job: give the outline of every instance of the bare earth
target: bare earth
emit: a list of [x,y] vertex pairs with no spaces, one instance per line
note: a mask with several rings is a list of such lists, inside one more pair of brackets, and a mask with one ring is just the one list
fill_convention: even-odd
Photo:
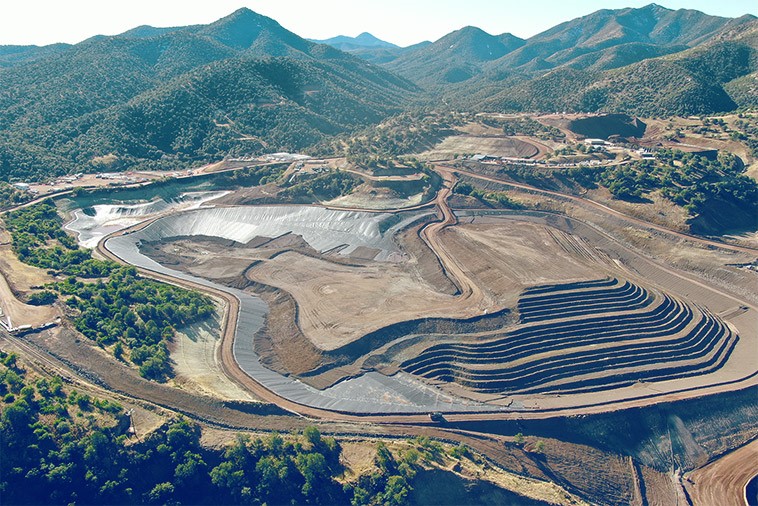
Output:
[[469,154],[484,154],[489,156],[523,158],[531,158],[541,154],[541,149],[532,143],[521,139],[503,136],[501,131],[498,136],[484,136],[464,135],[448,137],[430,151],[422,154],[425,159],[449,159],[456,155]]
[[3,274],[0,272],[0,313],[4,315],[3,319],[9,317],[12,325],[16,327],[23,325],[27,325],[38,326],[45,323],[51,322],[58,314],[56,310],[51,306],[38,306],[28,305],[21,302],[15,297],[6,280]]
[[288,251],[253,267],[247,274],[253,280],[285,290],[295,298],[299,307],[299,323],[305,335],[318,347],[325,350],[335,349],[356,339],[371,331],[393,323],[423,316],[464,316],[477,313],[479,308],[459,307],[455,297],[437,292],[413,270],[396,264],[382,263],[371,263],[364,267],[346,266]]
[[706,506],[720,504],[726,504],[737,505],[744,504],[743,488],[752,477],[758,474],[758,439],[703,467],[689,474],[685,482],[686,487],[692,499],[694,506]]
[[613,265],[579,238],[555,229],[528,222],[504,220],[493,221],[486,218],[466,218],[470,224],[463,224],[445,229],[441,235],[453,257],[464,259],[463,264],[472,279],[502,305],[509,306],[515,303],[519,293],[526,287],[542,284],[565,282],[602,277]]
[[[179,387],[203,395],[207,395],[226,400],[240,400],[251,401],[255,399],[250,393],[235,383],[223,373],[218,361],[221,331],[219,320],[215,318],[209,322],[203,322],[178,331],[171,347],[171,357],[174,362],[174,368],[176,375],[173,382]],[[219,314],[226,310],[225,307],[218,307]]]

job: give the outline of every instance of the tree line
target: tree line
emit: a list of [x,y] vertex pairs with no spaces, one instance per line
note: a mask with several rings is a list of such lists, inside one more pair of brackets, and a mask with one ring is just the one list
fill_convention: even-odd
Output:
[[[347,482],[341,459],[342,447],[333,437],[324,437],[316,427],[306,427],[302,432],[284,436],[276,433],[255,437],[239,434],[234,442],[222,450],[201,446],[202,428],[183,417],[174,418],[138,440],[128,432],[130,421],[119,404],[78,392],[56,377],[40,377],[26,371],[16,355],[0,352],[0,455],[0,491],[4,504],[270,504],[395,505],[409,504],[415,475],[430,462],[441,462],[446,453],[441,444],[424,437],[415,438],[394,453],[383,443],[378,442],[372,468]],[[471,456],[467,448],[462,445],[449,450],[449,455],[459,459]]]
[[135,268],[92,258],[91,251],[78,247],[77,242],[62,229],[62,221],[54,205],[45,202],[7,214],[5,221],[12,237],[14,251],[22,262],[45,269],[59,280],[46,286],[45,290],[30,295],[29,304],[51,304],[58,300],[62,301],[77,330],[113,354],[117,359],[131,362],[137,366],[141,376],[162,382],[173,375],[167,345],[173,338],[178,328],[207,319],[216,311],[211,299],[201,294],[139,276]]

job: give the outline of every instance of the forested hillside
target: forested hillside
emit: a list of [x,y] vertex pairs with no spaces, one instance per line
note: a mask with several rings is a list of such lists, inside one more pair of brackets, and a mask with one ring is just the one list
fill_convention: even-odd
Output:
[[232,156],[299,150],[325,144],[337,134],[349,134],[422,104],[436,109],[502,112],[527,111],[619,112],[643,116],[702,115],[755,107],[758,95],[758,19],[748,15],[729,20],[690,10],[671,10],[653,4],[639,9],[602,10],[564,23],[526,40],[507,34],[491,35],[475,27],[465,27],[432,42],[401,49],[366,34],[356,38],[334,38],[321,45],[302,38],[269,19],[244,8],[209,25],[170,28],[138,27],[113,37],[97,36],[74,46],[0,46],[0,180],[36,179],[64,173],[124,170],[128,168],[179,168]]
[[113,37],[97,37],[52,55],[0,70],[0,175],[4,179],[47,176],[75,171],[119,170],[128,167],[177,167],[234,154],[303,149],[330,135],[378,122],[388,115],[398,112],[417,90],[410,82],[328,46],[311,43],[282,28],[274,21],[244,9],[211,25],[163,31],[144,27]]

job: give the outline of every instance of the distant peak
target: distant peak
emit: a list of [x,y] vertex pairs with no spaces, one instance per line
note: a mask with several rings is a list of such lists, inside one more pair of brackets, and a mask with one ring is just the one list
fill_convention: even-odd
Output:
[[229,15],[224,17],[217,21],[217,23],[222,22],[247,22],[259,20],[268,18],[246,7],[242,8],[238,9]]
[[242,7],[234,11],[230,16],[248,15],[253,14],[258,14],[246,7]]
[[355,37],[356,42],[357,41],[366,42],[376,42],[381,40],[376,37],[368,32],[364,32]]
[[469,32],[472,33],[488,33],[483,30],[477,27],[471,25],[467,25],[458,30],[459,33],[465,33]]
[[490,38],[494,36],[477,27],[471,26],[465,26],[446,35],[440,40],[444,40],[446,42],[450,40],[467,39],[475,39]]
[[381,39],[368,32],[364,32],[355,37],[341,35],[327,39],[320,40],[316,39],[311,39],[312,41],[331,45],[340,49],[350,49],[351,46],[355,46],[377,48],[381,47],[386,48],[393,48],[397,47],[396,45]]

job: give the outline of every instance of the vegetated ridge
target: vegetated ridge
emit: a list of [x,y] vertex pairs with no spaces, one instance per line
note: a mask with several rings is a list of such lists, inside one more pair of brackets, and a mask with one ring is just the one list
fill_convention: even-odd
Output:
[[365,33],[355,38],[336,37],[320,45],[297,36],[271,19],[244,8],[209,25],[170,28],[138,27],[113,37],[97,36],[72,46],[63,44],[41,47],[3,46],[0,54],[0,178],[8,180],[75,172],[115,171],[130,168],[179,168],[221,158],[287,150],[304,150],[340,134],[351,133],[424,102],[453,110],[614,112],[645,116],[712,114],[755,105],[758,58],[758,19],[748,15],[733,19],[710,16],[694,10],[670,10],[653,4],[639,9],[602,10],[564,23],[525,40],[509,34],[491,35],[475,27],[465,27],[432,42],[401,49]]
[[0,71],[0,107],[0,171],[4,178],[36,176],[75,171],[107,171],[136,166],[179,166],[222,157],[230,153],[249,154],[273,147],[273,151],[302,149],[330,135],[377,122],[400,110],[417,89],[410,82],[329,46],[309,42],[288,31],[270,19],[243,8],[213,24],[163,31],[143,28],[113,37],[96,37],[48,57],[33,58]]

